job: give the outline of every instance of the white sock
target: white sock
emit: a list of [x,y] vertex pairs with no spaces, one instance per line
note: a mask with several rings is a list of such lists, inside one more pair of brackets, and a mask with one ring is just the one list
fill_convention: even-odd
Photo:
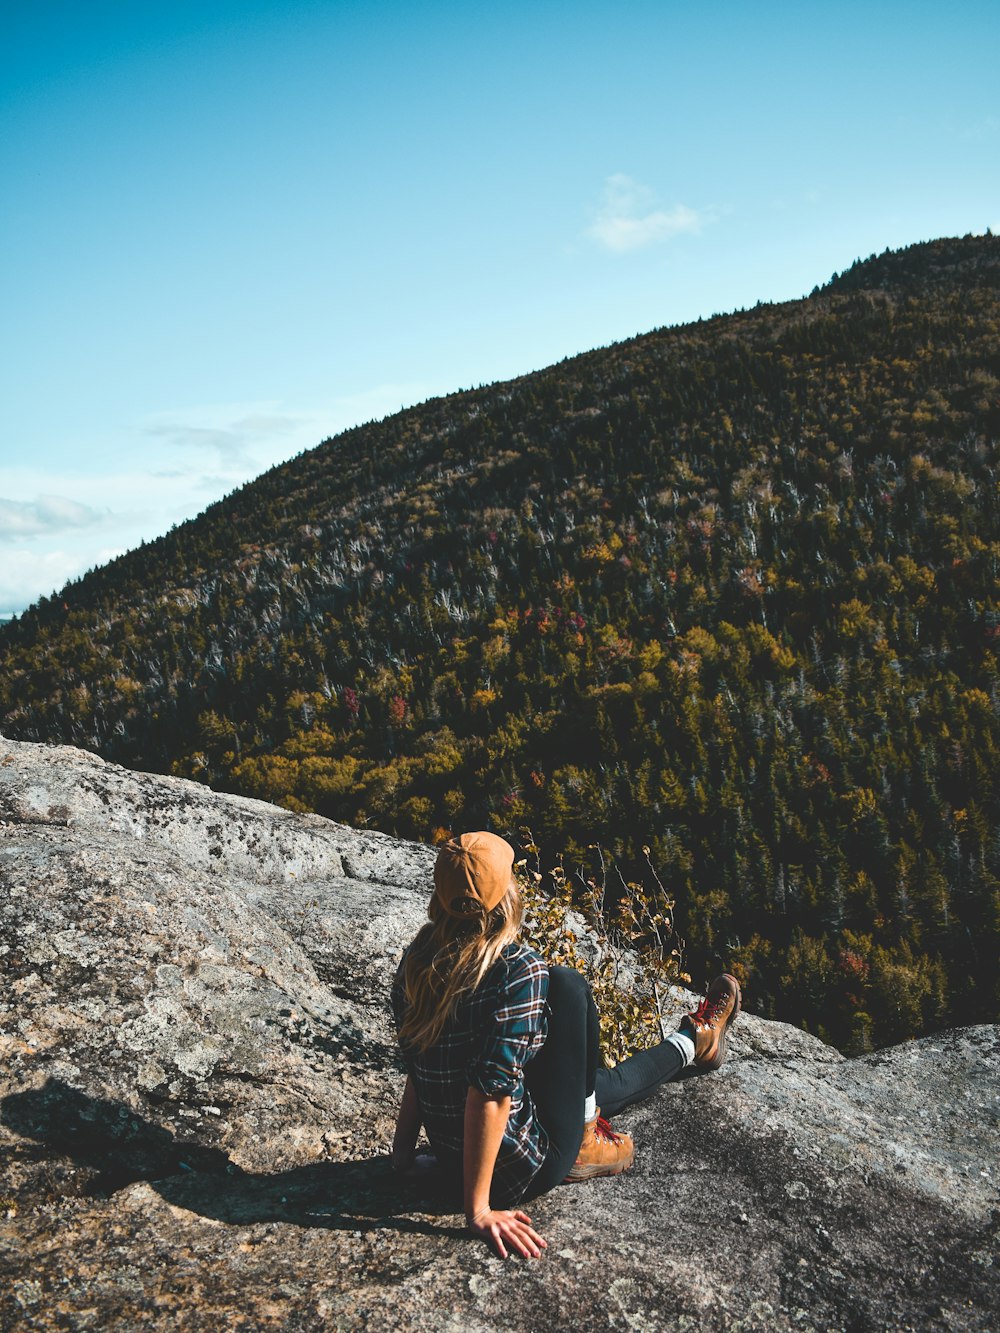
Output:
[[[596,1097],[596,1093],[592,1093],[586,1098],[585,1105],[585,1122],[595,1119],[597,1114]],[[693,1044],[692,1046],[692,1059],[693,1057]]]
[[695,1055],[695,1044],[691,1037],[684,1031],[678,1030],[665,1039],[676,1047],[681,1056],[684,1068],[693,1063]]

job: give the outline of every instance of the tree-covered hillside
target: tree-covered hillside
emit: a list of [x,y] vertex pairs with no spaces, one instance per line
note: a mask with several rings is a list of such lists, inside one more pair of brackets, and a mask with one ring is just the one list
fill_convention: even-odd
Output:
[[512,381],[436,400],[328,441],[228,497],[197,519],[76,582],[0,631],[0,729],[22,739],[67,740],[129,765],[195,777],[214,786],[427,840],[441,827],[530,828],[550,851],[598,842],[617,853],[627,874],[645,843],[672,894],[696,981],[724,960],[742,974],[751,1004],[858,1050],[945,1025],[1000,1018],[1000,565],[1000,240],[989,236],[935,242],[860,263],[806,299],[655,332]]

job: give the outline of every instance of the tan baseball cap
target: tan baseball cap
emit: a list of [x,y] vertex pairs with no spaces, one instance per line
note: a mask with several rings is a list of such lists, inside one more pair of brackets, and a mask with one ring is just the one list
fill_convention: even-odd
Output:
[[444,843],[440,848],[434,870],[435,895],[448,915],[460,917],[485,909],[488,913],[501,901],[511,885],[514,851],[510,844],[497,835],[484,831],[463,834]]

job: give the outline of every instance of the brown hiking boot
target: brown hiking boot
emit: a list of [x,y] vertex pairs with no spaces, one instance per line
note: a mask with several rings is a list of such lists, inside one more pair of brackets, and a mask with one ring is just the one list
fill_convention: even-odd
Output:
[[697,1010],[685,1016],[680,1027],[690,1035],[695,1045],[694,1063],[700,1070],[717,1070],[725,1060],[727,1034],[741,1009],[741,993],[738,981],[729,974],[722,974],[713,981]]
[[616,1175],[630,1167],[634,1159],[634,1144],[631,1136],[613,1131],[608,1121],[601,1117],[598,1109],[597,1117],[585,1123],[582,1142],[577,1158],[564,1183],[584,1181],[599,1176]]

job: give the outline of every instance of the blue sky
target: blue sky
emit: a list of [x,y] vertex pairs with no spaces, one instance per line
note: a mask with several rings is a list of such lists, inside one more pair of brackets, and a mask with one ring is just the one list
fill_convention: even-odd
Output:
[[169,528],[252,476],[348,426],[452,390],[508,377],[641,331],[755,303],[800,296],[860,256],[936,236],[1000,229],[1000,8],[996,4],[692,2],[574,3],[298,3],[35,0],[4,9],[0,38],[0,612],[16,611],[86,569]]

